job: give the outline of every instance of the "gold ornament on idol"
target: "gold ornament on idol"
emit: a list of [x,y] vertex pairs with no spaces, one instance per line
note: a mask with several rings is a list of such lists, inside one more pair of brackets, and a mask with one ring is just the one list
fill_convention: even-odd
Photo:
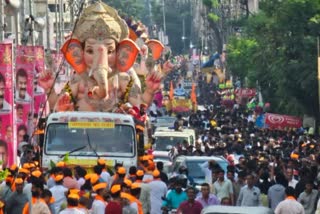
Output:
[[109,39],[114,39],[117,43],[128,37],[129,31],[128,27],[124,20],[119,16],[116,10],[109,6],[101,2],[96,2],[85,9],[78,22],[75,29],[74,36],[76,38],[82,42],[89,38],[100,40]]

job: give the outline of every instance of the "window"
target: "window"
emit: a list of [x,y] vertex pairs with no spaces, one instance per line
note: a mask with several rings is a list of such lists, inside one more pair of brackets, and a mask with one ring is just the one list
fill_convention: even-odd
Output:
[[124,125],[116,125],[114,129],[100,128],[89,129],[81,128],[68,128],[68,124],[50,124],[47,129],[47,132],[45,140],[45,150],[47,154],[64,154],[71,151],[75,150],[78,148],[85,147],[71,154],[74,155],[90,155],[88,156],[96,155],[95,153],[102,156],[120,156],[129,157],[135,154],[135,140],[134,131],[133,127]]

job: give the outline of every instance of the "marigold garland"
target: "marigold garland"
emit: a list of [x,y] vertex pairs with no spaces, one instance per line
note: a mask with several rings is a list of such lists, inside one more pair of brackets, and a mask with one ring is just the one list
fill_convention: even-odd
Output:
[[129,96],[129,94],[134,82],[132,78],[130,76],[130,80],[126,88],[126,90],[122,98],[122,101],[119,101],[118,105],[119,107],[124,104],[128,102]]

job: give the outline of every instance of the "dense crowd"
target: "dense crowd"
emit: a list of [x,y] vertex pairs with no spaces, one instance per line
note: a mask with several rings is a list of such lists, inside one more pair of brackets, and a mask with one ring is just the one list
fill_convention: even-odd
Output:
[[[224,106],[218,91],[200,75],[198,82],[201,97],[212,97],[209,101],[205,99],[203,103],[206,107],[204,111],[196,111],[184,116],[178,115],[174,125],[175,130],[179,130],[185,126],[195,129],[197,134],[195,145],[189,145],[187,141],[177,143],[168,154],[172,155],[173,159],[180,155],[191,156],[221,156],[229,163],[226,171],[218,163],[213,160],[201,164],[200,169],[205,176],[205,182],[197,185],[185,166],[179,168],[178,173],[166,174],[163,162],[154,160],[151,150],[140,158],[138,165],[126,168],[119,163],[112,167],[106,165],[106,159],[99,158],[92,171],[86,169],[80,166],[70,166],[65,162],[58,162],[50,170],[45,170],[40,167],[34,147],[28,144],[22,144],[20,149],[21,166],[13,165],[8,169],[6,177],[0,186],[1,212],[10,214],[29,213],[74,214],[89,213],[96,214],[145,213],[156,214],[174,212],[186,214],[197,214],[210,205],[255,207],[262,206],[269,207],[277,214],[304,213],[309,214],[320,213],[319,189],[320,185],[320,171],[319,138],[306,128],[279,130],[263,129],[255,127],[255,117],[264,110],[248,110],[245,105],[233,103]],[[177,77],[181,84],[183,74]]]

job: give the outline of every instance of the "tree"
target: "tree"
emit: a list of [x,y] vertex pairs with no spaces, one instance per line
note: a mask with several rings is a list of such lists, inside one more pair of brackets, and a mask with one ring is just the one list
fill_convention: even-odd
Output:
[[[186,43],[188,40],[188,48],[190,40],[192,17],[190,12],[191,0],[182,1],[170,0],[166,0],[162,1],[153,1],[152,6],[152,18],[157,27],[158,31],[164,28],[163,17],[163,7],[162,3],[165,2],[166,33],[169,39],[169,44],[174,54],[181,54],[185,53],[187,48]],[[182,40],[183,32],[183,19],[185,23],[185,35],[188,39],[185,41]]]
[[118,13],[122,16],[130,17],[134,17],[137,20],[142,20],[143,17],[145,17],[145,9],[144,1],[138,0],[128,0],[124,1],[114,0],[103,0],[103,2],[114,8],[118,10]]
[[274,111],[281,113],[286,113],[300,115],[306,113],[315,116],[319,115],[319,111],[317,105],[317,83],[316,79],[317,61],[316,39],[320,31],[320,26],[317,22],[320,11],[320,2],[317,0],[293,0],[289,1],[271,0],[262,0],[260,3],[260,12],[250,17],[243,24],[241,37],[231,39],[228,49],[228,56],[227,63],[232,73],[242,78],[247,77],[252,84],[258,81],[266,100],[270,100]]

